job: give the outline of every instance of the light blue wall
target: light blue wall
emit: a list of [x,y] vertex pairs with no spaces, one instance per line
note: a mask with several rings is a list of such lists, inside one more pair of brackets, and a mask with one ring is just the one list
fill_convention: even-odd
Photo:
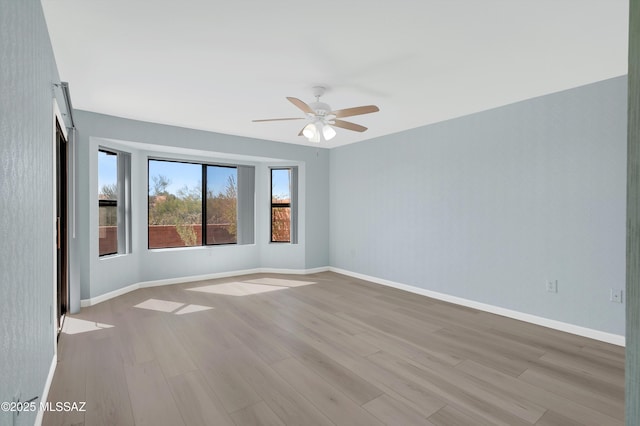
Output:
[[[625,288],[626,77],[621,77],[456,119],[330,150],[330,264],[334,267],[602,331],[624,335],[624,305],[609,302],[609,288]],[[546,279],[558,280],[558,294],[545,292]]]
[[[78,166],[77,183],[79,213],[78,226],[80,262],[81,299],[90,299],[135,283],[258,268],[276,268],[301,270],[327,266],[329,261],[328,240],[328,209],[329,193],[328,182],[329,154],[327,150],[246,138],[131,120],[83,111],[76,111],[74,116],[78,130]],[[227,162],[252,165],[256,167],[256,244],[245,245],[156,250],[147,250],[147,160],[148,156],[192,160]],[[105,146],[130,152],[132,167],[132,204],[133,249],[131,255],[97,258],[97,146]],[[299,166],[301,191],[300,204],[300,243],[295,245],[283,244],[269,244],[269,165],[288,165]]]
[[[0,232],[0,371],[0,401],[11,401],[14,394],[19,391],[24,399],[42,395],[54,354],[54,327],[51,313],[54,283],[54,216],[52,183],[53,173],[53,98],[61,92],[53,90],[52,83],[60,83],[40,1],[34,0],[0,0],[0,197],[1,201]],[[34,424],[35,412],[20,414],[18,425]],[[12,425],[12,413],[0,411],[0,425]],[[60,96],[57,103],[64,105]]]

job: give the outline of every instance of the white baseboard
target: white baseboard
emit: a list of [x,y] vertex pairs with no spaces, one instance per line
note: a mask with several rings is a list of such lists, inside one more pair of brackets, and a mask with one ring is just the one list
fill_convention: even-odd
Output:
[[432,291],[417,287],[350,271],[339,268],[329,267],[330,271],[360,279],[421,295],[467,307],[468,307],[514,319],[589,338],[620,346],[625,346],[625,336],[600,331],[538,316],[483,303],[446,294]]
[[80,307],[86,307],[91,306],[141,288],[153,287],[214,279],[253,274],[260,273],[272,273],[292,275],[305,275],[328,271],[330,267],[320,267],[309,269],[290,269],[268,268],[259,268],[222,272],[202,275],[190,276],[167,279],[140,282],[88,299],[84,299],[80,301]]
[[[39,406],[40,402],[46,402],[48,399],[48,394],[52,383],[56,368],[57,364],[57,354],[54,353],[53,357],[43,391],[42,395],[40,400],[36,401],[36,405]],[[43,419],[44,411],[38,409],[34,425],[37,426],[41,426]]]

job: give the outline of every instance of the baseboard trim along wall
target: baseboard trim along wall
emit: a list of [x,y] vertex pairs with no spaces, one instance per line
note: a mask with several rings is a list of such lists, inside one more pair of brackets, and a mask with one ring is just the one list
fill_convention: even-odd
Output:
[[305,275],[328,271],[330,267],[320,267],[309,269],[290,269],[268,268],[257,268],[242,270],[230,271],[201,275],[190,276],[150,281],[140,282],[88,299],[82,299],[80,302],[81,307],[88,307],[119,296],[138,289],[143,288],[160,286],[199,281],[260,273],[270,273],[294,275]]
[[459,305],[518,320],[573,334],[609,343],[620,346],[625,346],[625,336],[600,331],[533,315],[479,302],[429,290],[388,280],[333,267],[329,267],[330,271],[394,288],[425,296]]
[[[38,407],[41,402],[47,402],[48,398],[48,394],[52,383],[55,371],[57,364],[57,354],[54,353],[53,357],[43,391],[40,399],[36,400],[36,404]],[[41,426],[43,420],[44,410],[37,410],[36,418],[34,424],[36,426]]]

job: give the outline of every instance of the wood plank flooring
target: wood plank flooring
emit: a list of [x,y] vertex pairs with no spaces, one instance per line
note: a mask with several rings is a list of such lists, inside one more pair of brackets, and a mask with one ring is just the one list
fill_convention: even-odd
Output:
[[142,289],[99,304],[68,317],[59,344],[58,363],[49,396],[51,402],[86,401],[86,412],[46,412],[43,425],[384,425],[584,425],[607,426],[624,425],[624,348],[552,330],[328,272],[302,276],[262,274]]

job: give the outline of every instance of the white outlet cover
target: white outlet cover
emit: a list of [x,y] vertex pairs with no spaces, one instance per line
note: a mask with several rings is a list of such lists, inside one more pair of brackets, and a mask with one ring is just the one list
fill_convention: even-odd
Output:
[[610,301],[613,302],[618,303],[622,303],[622,290],[611,289],[610,296]]

